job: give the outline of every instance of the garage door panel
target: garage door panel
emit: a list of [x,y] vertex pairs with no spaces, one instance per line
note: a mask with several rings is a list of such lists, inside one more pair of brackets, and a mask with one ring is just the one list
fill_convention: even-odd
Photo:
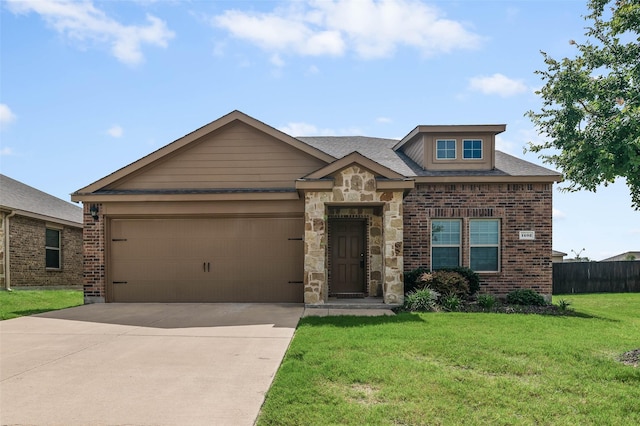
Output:
[[111,221],[111,231],[112,241],[110,245],[109,287],[108,296],[110,301],[125,302],[303,302],[303,288],[301,284],[303,273],[303,244],[300,238],[303,234],[303,218],[225,218],[199,219],[115,219]]

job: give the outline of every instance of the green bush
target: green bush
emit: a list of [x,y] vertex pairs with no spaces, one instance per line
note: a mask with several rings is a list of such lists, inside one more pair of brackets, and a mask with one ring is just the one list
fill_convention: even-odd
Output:
[[418,278],[420,286],[430,288],[441,294],[453,294],[462,299],[466,299],[470,294],[468,282],[466,278],[460,274],[456,272],[441,270],[435,270],[437,271],[425,273]]
[[480,286],[480,278],[479,274],[475,272],[471,269],[466,267],[455,267],[451,268],[442,268],[437,271],[443,271],[456,272],[465,277],[468,283],[469,291],[469,295],[473,295],[479,290]]
[[424,288],[409,292],[405,297],[403,308],[406,311],[414,312],[415,311],[431,311],[436,310],[439,293],[429,288]]
[[425,273],[429,272],[429,269],[420,267],[410,271],[404,271],[404,293],[407,294],[413,291],[422,287],[419,281],[419,277]]
[[487,294],[482,294],[477,297],[477,302],[480,307],[486,310],[490,310],[495,306],[497,299],[493,295]]
[[524,305],[539,306],[543,306],[547,304],[542,296],[533,290],[531,289],[519,289],[511,292],[507,294],[506,301],[509,304]]
[[455,294],[450,294],[445,296],[440,299],[440,305],[444,310],[452,312],[459,311],[462,304],[462,300]]

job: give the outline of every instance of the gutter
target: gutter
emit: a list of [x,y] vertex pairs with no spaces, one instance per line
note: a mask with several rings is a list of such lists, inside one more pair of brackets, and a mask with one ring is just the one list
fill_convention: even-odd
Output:
[[10,284],[10,219],[16,215],[16,211],[12,210],[10,214],[5,216],[4,221],[4,249],[5,251],[4,256],[5,290],[12,291]]

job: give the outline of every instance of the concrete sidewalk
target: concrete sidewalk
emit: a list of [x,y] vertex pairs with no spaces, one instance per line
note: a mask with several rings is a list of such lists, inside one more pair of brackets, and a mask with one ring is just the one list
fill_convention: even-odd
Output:
[[253,425],[267,392],[305,308],[301,305],[248,304],[96,304],[0,322],[0,424],[70,425]]

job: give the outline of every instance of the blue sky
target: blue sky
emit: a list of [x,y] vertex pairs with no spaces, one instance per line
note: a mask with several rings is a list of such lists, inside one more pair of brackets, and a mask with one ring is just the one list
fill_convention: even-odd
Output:
[[[231,111],[237,109],[294,136],[321,135],[361,135],[400,139],[418,125],[441,124],[507,124],[507,131],[499,136],[498,149],[539,164],[538,155],[522,152],[527,142],[540,140],[525,112],[541,105],[534,91],[543,84],[534,71],[544,68],[541,49],[557,58],[576,54],[569,40],[584,40],[586,1],[454,1],[424,2],[411,0],[277,1],[105,1],[3,0],[0,6],[0,168],[3,174],[69,201],[69,194]],[[628,250],[640,250],[640,212],[632,210],[628,189],[622,180],[595,192],[564,193],[554,189],[554,249],[599,260]]]

